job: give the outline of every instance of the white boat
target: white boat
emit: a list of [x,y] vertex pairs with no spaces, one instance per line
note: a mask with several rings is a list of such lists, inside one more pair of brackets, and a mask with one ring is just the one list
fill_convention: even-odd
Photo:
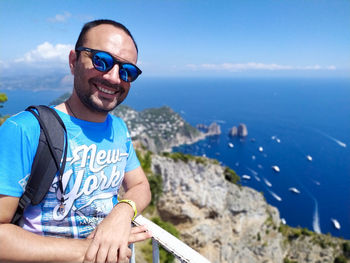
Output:
[[297,188],[293,187],[292,187],[288,189],[290,190],[288,191],[294,192],[292,193],[300,194],[300,192]]
[[340,224],[337,220],[332,218],[331,220],[335,228],[339,230],[341,228]]
[[282,141],[278,138],[276,139],[277,143],[280,143]]
[[282,224],[286,224],[286,220],[283,218],[281,218],[281,220]]
[[230,142],[229,141],[228,145],[231,149],[232,148],[235,146]]
[[306,156],[307,159],[309,159],[307,160],[311,162],[312,161],[312,157],[309,155]]
[[273,168],[272,169],[276,172],[280,172],[280,168],[276,165],[275,165],[271,167]]
[[258,149],[260,152],[263,152],[263,147],[260,146]]
[[256,158],[256,156],[254,155],[252,155],[252,160],[255,160]]
[[265,183],[268,187],[272,187],[272,184],[265,178],[263,179]]
[[251,178],[251,176],[245,174],[241,176],[243,177],[241,178],[248,180],[252,179]]

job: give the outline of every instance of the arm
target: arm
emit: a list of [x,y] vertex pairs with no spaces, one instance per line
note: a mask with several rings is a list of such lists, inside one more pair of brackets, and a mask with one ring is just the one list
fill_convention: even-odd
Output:
[[[19,198],[15,197],[0,195],[0,262],[8,261],[15,262],[83,262],[85,254],[91,242],[91,239],[75,239],[65,238],[45,237],[27,231],[18,226],[10,223],[17,207]],[[141,241],[150,238],[150,234],[145,227],[133,227],[128,238],[128,244]]]
[[18,226],[11,224],[10,223],[17,207],[19,198],[0,195],[0,262],[6,261],[23,262],[82,262],[87,248],[89,246],[90,240],[47,237],[41,236],[27,231]]
[[[128,243],[128,239],[131,229],[131,220],[134,215],[134,211],[130,205],[125,203],[120,203],[114,207],[110,214],[100,223],[90,237],[92,241],[85,256],[85,262],[93,262],[95,261],[102,262],[108,261],[109,262],[122,262],[127,260]],[[151,199],[151,194],[148,181],[141,167],[135,169],[126,173],[124,177],[123,185],[126,191],[122,199],[128,199],[135,202],[138,212],[142,212],[144,208],[148,205]],[[151,236],[148,232],[148,238]]]

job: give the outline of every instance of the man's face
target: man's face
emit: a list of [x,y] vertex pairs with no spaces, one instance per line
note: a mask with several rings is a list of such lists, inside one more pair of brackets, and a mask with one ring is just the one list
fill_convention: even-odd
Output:
[[[72,73],[74,74],[74,91],[85,106],[92,111],[97,112],[108,112],[112,110],[126,98],[130,88],[130,83],[121,80],[119,74],[119,66],[116,64],[109,72],[101,72],[96,70],[92,64],[91,53],[85,51],[81,51],[78,59],[74,61],[70,61]],[[137,58],[137,53],[136,48],[131,38],[122,30],[111,25],[104,24],[95,27],[89,30],[86,34],[83,46],[88,48],[106,51],[124,61],[136,64]]]

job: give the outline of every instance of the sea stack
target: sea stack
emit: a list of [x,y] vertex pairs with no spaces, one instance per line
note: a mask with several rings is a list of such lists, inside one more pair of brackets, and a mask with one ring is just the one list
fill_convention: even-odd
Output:
[[248,131],[246,125],[242,123],[240,125],[239,123],[238,130],[238,136],[242,137],[246,137],[248,135]]
[[234,126],[230,129],[229,134],[230,135],[228,136],[233,137],[238,135],[238,130],[236,126]]
[[208,135],[220,135],[221,133],[221,129],[220,125],[219,125],[215,122],[214,122],[210,124],[208,128]]

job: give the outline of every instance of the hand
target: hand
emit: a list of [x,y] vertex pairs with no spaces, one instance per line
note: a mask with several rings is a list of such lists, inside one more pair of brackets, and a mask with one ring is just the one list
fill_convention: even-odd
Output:
[[85,254],[84,262],[127,262],[131,256],[131,251],[128,247],[128,244],[141,241],[151,237],[151,235],[144,226],[131,228],[130,209],[128,204],[115,207],[115,211],[112,211],[96,228],[88,237],[91,241],[89,246]]

